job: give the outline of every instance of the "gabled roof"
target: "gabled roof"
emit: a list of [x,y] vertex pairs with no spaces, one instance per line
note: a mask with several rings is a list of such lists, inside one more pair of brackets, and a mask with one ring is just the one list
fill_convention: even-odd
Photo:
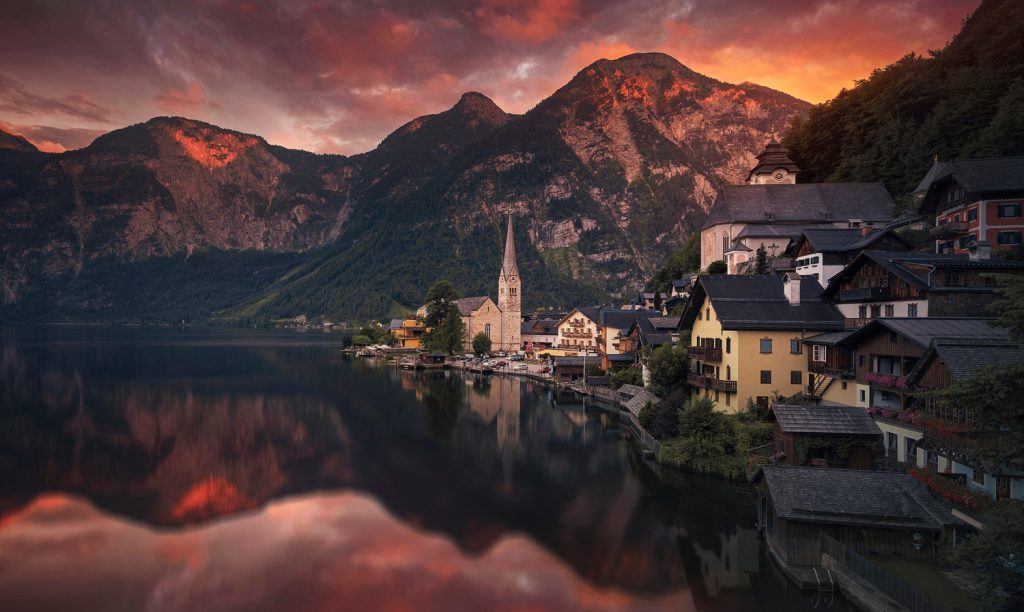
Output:
[[1006,328],[994,327],[992,319],[972,318],[935,318],[884,318],[876,319],[850,334],[841,344],[853,346],[861,339],[882,329],[897,333],[923,348],[927,348],[935,340],[965,340],[1010,342],[1009,332]]
[[800,183],[796,184],[757,185],[727,185],[723,187],[703,227],[707,228],[720,223],[744,222],[767,223],[779,222],[788,223],[818,223],[857,219],[873,222],[886,222],[892,217],[894,204],[891,196],[881,183]]
[[914,266],[927,266],[936,268],[947,269],[1007,272],[1024,269],[1024,262],[1005,260],[996,258],[984,259],[972,259],[966,254],[946,254],[865,250],[860,253],[841,271],[832,278],[824,293],[825,297],[831,297],[837,292],[842,280],[852,277],[862,266],[870,262],[874,262],[908,283],[920,289],[929,289],[943,291],[968,291],[972,288],[958,287],[934,287],[929,284],[929,274],[922,275],[915,271]]
[[390,320],[389,329],[392,330],[401,329],[405,320],[398,318]]
[[600,308],[595,307],[593,308],[574,308],[567,312],[558,320],[557,325],[559,326],[574,315],[574,313],[578,313],[595,323],[599,323],[599,318]]
[[532,318],[521,323],[521,335],[556,335],[558,321],[553,319]]
[[843,253],[866,249],[872,244],[884,237],[891,237],[896,239],[910,250],[911,246],[896,233],[886,229],[871,231],[866,237],[860,229],[822,228],[805,229],[791,248],[794,253],[806,242],[811,244],[814,252],[827,253]]
[[628,384],[621,386],[618,390],[620,397],[624,402],[624,406],[635,416],[639,416],[640,411],[647,403],[656,404],[662,400],[659,397],[639,386]]
[[933,185],[952,179],[966,191],[976,193],[1024,191],[1024,156],[958,160],[942,162],[935,162],[915,190],[915,194],[928,192]]
[[695,274],[688,274],[683,277],[684,278],[674,279],[671,282],[671,287],[679,289],[685,288],[693,284]]
[[840,343],[848,338],[855,330],[851,329],[841,331],[829,332],[802,339],[804,344],[815,344],[828,346],[832,346]]
[[774,275],[749,276],[743,275],[701,275],[692,292],[680,324],[680,329],[690,329],[706,297],[710,297],[717,316],[724,329],[777,330],[842,330],[844,318],[835,306],[821,300],[821,287],[814,276],[801,277],[800,304],[792,305],[786,298],[783,291],[785,277]]
[[791,521],[864,527],[901,528],[919,531],[939,531],[945,527],[958,524],[949,507],[908,473],[787,466],[762,466],[753,482],[765,481],[776,513],[780,518]]
[[789,433],[844,435],[882,435],[881,431],[866,409],[857,407],[834,405],[790,405],[776,404],[771,408],[782,431]]
[[982,337],[946,338],[934,340],[906,377],[908,384],[914,385],[936,357],[941,360],[954,380],[959,381],[971,378],[979,369],[989,366],[1002,365],[1014,363],[1024,363],[1024,348],[1009,340]]
[[456,304],[460,312],[464,316],[468,316],[477,310],[482,306],[490,299],[489,296],[475,296],[462,298],[456,301]]

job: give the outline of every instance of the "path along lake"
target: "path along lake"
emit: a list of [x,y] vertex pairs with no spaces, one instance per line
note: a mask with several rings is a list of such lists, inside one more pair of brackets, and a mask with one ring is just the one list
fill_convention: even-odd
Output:
[[752,490],[697,476],[661,472],[644,461],[615,413],[535,381],[438,371],[407,372],[345,356],[337,335],[244,331],[129,328],[0,327],[0,610],[433,610],[538,609],[804,610],[827,608],[829,602],[795,591],[766,559],[756,528]]

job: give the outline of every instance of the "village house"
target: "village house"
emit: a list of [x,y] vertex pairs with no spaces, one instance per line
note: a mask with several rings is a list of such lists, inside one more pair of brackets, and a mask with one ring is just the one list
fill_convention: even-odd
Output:
[[829,332],[809,337],[803,341],[807,358],[808,380],[805,395],[824,404],[837,404],[853,406],[857,404],[857,388],[855,383],[854,356],[854,352],[842,344],[855,330],[843,330],[845,331]]
[[779,257],[789,245],[806,228],[853,228],[882,225],[891,219],[894,206],[891,196],[881,183],[795,183],[799,168],[793,163],[784,147],[773,140],[758,157],[758,162],[748,176],[747,185],[723,185],[701,231],[701,268],[705,270],[712,261],[723,260],[732,274],[742,264],[753,259],[757,248],[763,245],[770,257]]
[[934,558],[943,548],[956,545],[956,528],[962,523],[953,516],[951,508],[910,475],[898,472],[840,469],[775,465],[762,467],[752,480],[758,491],[758,521],[770,553],[782,563],[793,566],[821,566],[821,536],[828,536],[863,555],[899,556],[910,559]]
[[830,405],[797,405],[775,404],[771,409],[775,420],[774,447],[776,454],[781,454],[783,463],[787,465],[814,465],[818,467],[861,469],[872,470],[875,461],[882,453],[882,432],[865,409],[850,406]]
[[680,330],[690,332],[689,356],[692,360],[688,381],[698,394],[714,399],[719,409],[730,412],[742,412],[748,399],[766,407],[774,391],[787,397],[804,392],[806,364],[802,343],[806,337],[824,332],[842,330],[843,318],[836,308],[821,299],[821,287],[814,278],[805,278],[791,273],[784,276],[767,275],[759,276],[700,275],[680,322]]
[[558,324],[565,313],[541,313],[523,321],[521,325],[521,334],[522,350],[528,355],[533,355],[537,352],[558,345]]
[[395,346],[406,349],[417,349],[421,348],[422,338],[426,330],[421,319],[417,318],[398,318],[390,320],[389,330],[395,340]]
[[557,342],[556,347],[565,351],[567,356],[573,356],[585,352],[597,355],[600,340],[599,327],[599,308],[574,308],[559,321],[556,326],[557,334]]
[[892,230],[863,227],[858,229],[806,229],[787,248],[786,255],[795,260],[795,272],[804,276],[813,275],[823,287],[827,286],[830,280],[841,271],[861,252],[868,249],[898,252],[911,250],[911,246]]
[[824,293],[825,298],[834,303],[844,315],[848,327],[858,327],[873,319],[898,317],[903,318],[932,317],[973,317],[984,316],[998,286],[991,273],[1024,274],[1024,262],[991,258],[986,244],[977,243],[972,255],[943,255],[931,253],[864,251],[832,279]]
[[961,160],[944,162],[936,161],[915,190],[923,213],[935,216],[936,224],[933,233],[936,253],[966,253],[973,242],[984,241],[999,249],[1008,249],[1020,246],[1024,232],[1024,156],[998,158]]

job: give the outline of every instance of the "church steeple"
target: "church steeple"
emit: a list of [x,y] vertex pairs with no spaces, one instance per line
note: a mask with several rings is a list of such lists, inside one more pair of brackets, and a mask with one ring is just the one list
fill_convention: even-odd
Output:
[[512,215],[508,214],[507,231],[504,255],[500,276],[507,278],[511,276],[518,276],[518,271],[516,261],[516,253],[513,230],[512,219]]
[[789,156],[789,150],[777,141],[773,135],[763,151],[756,156],[758,163],[749,171],[747,184],[794,184],[800,169]]

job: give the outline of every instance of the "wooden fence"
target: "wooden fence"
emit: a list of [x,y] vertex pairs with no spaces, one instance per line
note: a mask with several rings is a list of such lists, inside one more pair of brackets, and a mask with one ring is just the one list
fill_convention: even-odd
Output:
[[914,586],[887,570],[871,562],[849,547],[827,535],[822,534],[820,544],[821,552],[830,556],[834,561],[904,606],[912,612],[961,612],[960,609],[949,608],[938,603]]

